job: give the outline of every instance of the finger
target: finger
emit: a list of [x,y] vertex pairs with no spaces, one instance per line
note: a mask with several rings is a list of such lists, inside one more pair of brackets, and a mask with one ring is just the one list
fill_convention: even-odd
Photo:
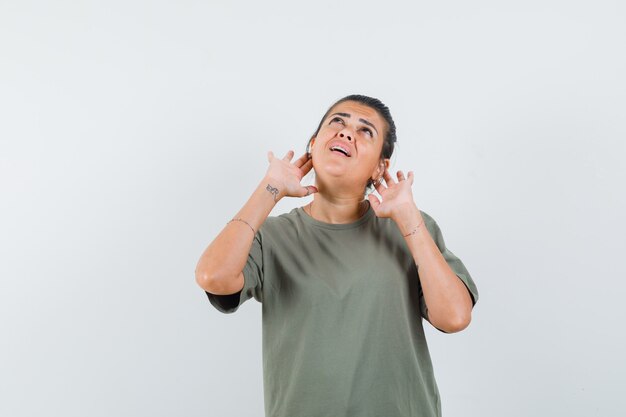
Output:
[[274,155],[272,151],[269,151],[268,154],[268,162],[272,163],[271,162],[274,157]]
[[313,166],[312,160],[307,160],[300,168],[301,171],[303,176],[307,174],[311,169]]
[[378,193],[382,195],[382,193],[386,188],[382,183],[382,179],[378,181],[374,181],[374,186]]
[[404,174],[403,174],[402,170],[399,170],[397,173],[397,177],[399,181],[401,181],[405,180]]
[[317,192],[318,192],[318,190],[315,186],[309,185],[310,186],[305,186],[300,189],[300,197],[306,197]]
[[369,194],[367,197],[373,209],[376,211],[376,210],[381,203],[379,199],[374,195],[373,194]]
[[294,151],[290,150],[289,150],[283,158],[284,161],[289,162],[292,158],[294,154]]
[[395,182],[386,168],[383,174],[383,175],[383,176],[388,186],[389,186],[396,183]]
[[294,162],[294,165],[299,168],[303,166],[309,159],[308,157],[308,153],[304,153],[303,155]]
[[409,171],[408,176],[408,180],[409,180],[411,185],[413,185],[414,180],[414,176],[413,171]]

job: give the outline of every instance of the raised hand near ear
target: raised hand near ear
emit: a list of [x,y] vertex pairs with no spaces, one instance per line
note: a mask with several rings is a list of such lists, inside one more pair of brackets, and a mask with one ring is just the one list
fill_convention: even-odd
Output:
[[413,171],[409,171],[407,179],[401,170],[397,171],[398,183],[394,180],[386,168],[383,176],[387,185],[386,187],[380,182],[376,183],[375,187],[382,198],[382,202],[373,194],[368,194],[368,199],[377,217],[387,217],[394,218],[404,210],[405,208],[415,204],[411,189],[414,179]]
[[294,150],[289,150],[285,156],[281,159],[275,157],[272,151],[268,151],[268,161],[270,164],[265,176],[272,181],[272,185],[278,190],[278,197],[281,198],[285,196],[294,197],[304,197],[319,191],[315,186],[301,186],[301,179],[312,169],[312,159],[309,158],[309,154],[305,153],[294,162],[290,162],[294,155]]

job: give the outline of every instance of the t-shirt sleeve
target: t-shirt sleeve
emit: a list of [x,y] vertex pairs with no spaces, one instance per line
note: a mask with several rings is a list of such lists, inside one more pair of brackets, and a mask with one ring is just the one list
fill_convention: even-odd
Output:
[[216,309],[223,313],[233,313],[247,300],[253,297],[259,302],[263,302],[263,258],[262,239],[259,231],[257,231],[254,238],[243,270],[244,284],[243,289],[236,293],[224,295],[217,295],[205,291],[210,302]]
[[[459,257],[456,256],[446,245],[440,228],[436,221],[432,220],[428,229],[433,239],[443,256],[449,266],[463,283],[464,283],[472,299],[472,309],[478,300],[479,294],[476,285],[465,266]],[[428,309],[425,302],[422,289],[420,285],[419,298],[421,315],[428,320]]]

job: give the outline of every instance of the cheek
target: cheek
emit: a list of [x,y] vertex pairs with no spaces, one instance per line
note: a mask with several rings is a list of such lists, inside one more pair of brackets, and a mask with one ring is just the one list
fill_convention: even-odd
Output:
[[328,126],[325,126],[320,129],[319,135],[323,136],[324,137],[331,137],[335,135],[341,128],[341,125],[336,124]]

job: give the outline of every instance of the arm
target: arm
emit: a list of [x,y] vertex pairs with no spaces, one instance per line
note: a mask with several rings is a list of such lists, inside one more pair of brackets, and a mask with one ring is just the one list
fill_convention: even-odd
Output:
[[256,233],[267,218],[269,214],[278,201],[285,196],[293,196],[302,197],[318,191],[314,186],[302,186],[300,182],[302,178],[312,167],[312,161],[306,153],[293,163],[291,162],[294,152],[290,150],[283,159],[275,158],[272,151],[268,153],[269,168],[265,176],[246,203],[234,217],[245,221],[233,221],[226,224],[220,233],[205,250],[199,260],[195,270],[196,283],[207,292],[219,295],[236,293],[242,289],[244,285],[243,271]]
[[245,204],[234,217],[246,220],[250,226],[241,221],[233,221],[226,224],[220,233],[209,245],[200,257],[195,270],[195,276],[197,284],[208,292],[216,294],[230,294],[235,293],[243,287],[243,271],[255,234],[251,227],[257,232],[276,204],[283,196],[276,183],[271,177],[265,176]]
[[406,204],[396,214],[394,219],[403,235],[410,233],[417,225],[421,223],[415,232],[405,237],[406,242],[419,269],[419,274],[425,301],[428,306],[428,321],[435,327],[446,333],[453,333],[465,329],[471,322],[472,300],[468,290],[463,282],[451,269],[442,255],[424,223],[420,212],[415,204]]

